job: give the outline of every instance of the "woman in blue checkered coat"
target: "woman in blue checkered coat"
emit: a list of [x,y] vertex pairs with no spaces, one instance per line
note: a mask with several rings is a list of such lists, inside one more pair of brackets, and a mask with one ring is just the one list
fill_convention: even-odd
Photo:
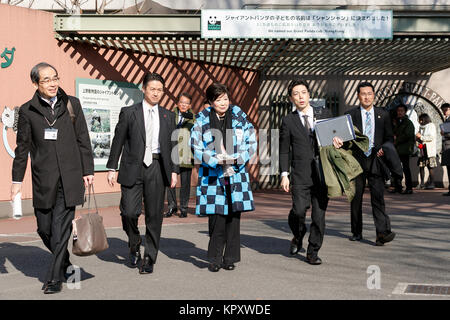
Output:
[[191,131],[191,146],[196,162],[200,163],[196,202],[196,214],[208,214],[210,239],[208,249],[209,271],[216,272],[222,268],[226,270],[233,270],[236,262],[240,261],[240,220],[241,212],[254,210],[254,206],[250,180],[245,165],[255,155],[257,146],[256,138],[253,126],[248,120],[246,115],[238,106],[230,105],[228,89],[223,84],[213,83],[206,91],[206,97],[211,105],[197,115],[195,124]]

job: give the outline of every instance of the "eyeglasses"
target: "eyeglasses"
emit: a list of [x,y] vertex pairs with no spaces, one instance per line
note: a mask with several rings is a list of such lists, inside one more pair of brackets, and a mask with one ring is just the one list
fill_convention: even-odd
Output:
[[53,77],[55,78],[50,78],[52,79],[47,78],[38,82],[41,84],[47,85],[54,82],[58,83],[60,79],[59,77]]

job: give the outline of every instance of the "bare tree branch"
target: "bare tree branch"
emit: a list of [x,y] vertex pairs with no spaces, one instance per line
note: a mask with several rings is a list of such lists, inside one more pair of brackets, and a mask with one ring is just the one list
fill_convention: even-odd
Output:
[[140,6],[139,8],[137,1],[139,0],[135,0],[135,4],[136,8],[138,14],[141,14],[141,11],[143,7],[145,4],[145,0],[142,1]]
[[63,9],[68,13],[70,13],[71,9],[70,11],[70,8],[67,7],[65,3],[63,3],[59,0],[54,0],[55,4],[56,3]]
[[106,0],[102,0],[102,4],[100,6],[97,10],[97,13],[100,14],[104,14],[105,7],[111,3],[112,1],[113,0],[108,1]]
[[8,4],[13,5],[11,6],[15,6],[23,2],[23,0],[14,0],[16,1],[12,0],[8,0]]

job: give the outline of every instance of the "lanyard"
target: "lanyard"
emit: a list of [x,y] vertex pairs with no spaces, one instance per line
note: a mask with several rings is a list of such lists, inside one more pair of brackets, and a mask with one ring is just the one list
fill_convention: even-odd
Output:
[[51,124],[49,121],[45,116],[43,116],[46,121],[51,128],[53,127],[57,120],[56,118]]

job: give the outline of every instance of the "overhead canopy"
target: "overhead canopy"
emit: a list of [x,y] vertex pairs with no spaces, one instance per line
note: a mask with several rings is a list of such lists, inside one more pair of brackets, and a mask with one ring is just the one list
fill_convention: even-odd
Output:
[[202,39],[200,33],[200,15],[141,15],[135,16],[103,15],[81,16],[55,15],[56,37],[62,41],[86,43],[93,46],[138,52],[165,57],[171,57],[261,71],[268,75],[303,73],[324,74],[375,74],[433,73],[450,67],[450,14],[408,16],[394,15],[394,39],[353,40],[336,39]]

